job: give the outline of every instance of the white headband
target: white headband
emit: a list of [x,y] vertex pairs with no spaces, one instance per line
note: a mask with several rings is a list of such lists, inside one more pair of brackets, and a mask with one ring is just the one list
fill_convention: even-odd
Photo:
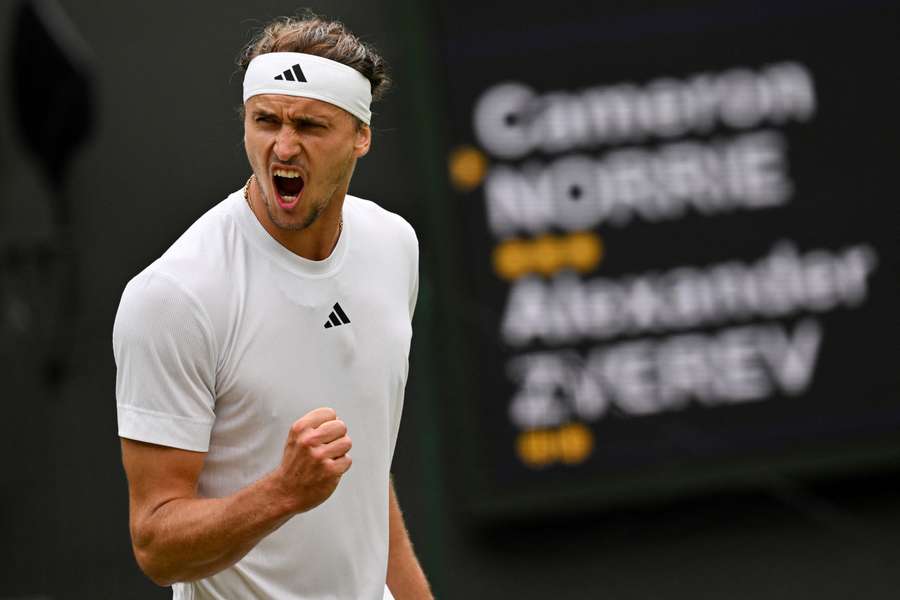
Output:
[[371,86],[369,80],[359,72],[351,67],[335,61],[314,55],[289,52],[278,52],[258,55],[249,63],[243,82],[243,100],[245,104],[250,97],[261,94],[281,94],[316,99],[338,106],[357,117],[366,124],[370,123]]

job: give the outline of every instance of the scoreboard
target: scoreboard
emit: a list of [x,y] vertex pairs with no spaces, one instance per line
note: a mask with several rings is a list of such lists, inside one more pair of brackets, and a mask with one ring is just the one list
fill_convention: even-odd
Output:
[[458,307],[445,321],[460,331],[467,379],[450,443],[465,445],[461,461],[475,511],[562,510],[572,506],[777,476],[807,468],[831,470],[845,464],[894,459],[900,446],[900,387],[897,334],[898,117],[896,7],[886,2],[704,2],[585,4],[524,2],[499,6],[458,0],[441,7],[440,42],[448,138],[444,153],[456,240],[445,251],[457,254]]

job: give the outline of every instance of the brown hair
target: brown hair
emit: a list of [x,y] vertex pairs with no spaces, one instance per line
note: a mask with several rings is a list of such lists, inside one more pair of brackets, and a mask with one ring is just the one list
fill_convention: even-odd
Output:
[[373,101],[380,99],[388,89],[391,83],[384,60],[371,45],[363,42],[353,34],[340,22],[328,20],[311,12],[307,12],[299,17],[281,17],[267,24],[243,49],[238,59],[238,66],[245,72],[252,59],[259,55],[274,52],[297,52],[317,55],[346,65],[358,71],[370,81]]

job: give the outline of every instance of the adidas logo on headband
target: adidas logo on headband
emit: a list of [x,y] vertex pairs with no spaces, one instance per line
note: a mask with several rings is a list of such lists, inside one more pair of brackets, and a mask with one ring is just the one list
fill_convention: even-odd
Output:
[[294,64],[291,68],[286,70],[281,74],[275,76],[274,80],[284,80],[302,82],[308,82],[299,64]]

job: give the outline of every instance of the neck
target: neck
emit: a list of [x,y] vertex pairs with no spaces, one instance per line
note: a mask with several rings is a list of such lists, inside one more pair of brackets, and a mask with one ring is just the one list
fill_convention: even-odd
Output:
[[255,177],[251,175],[245,190],[245,197],[253,213],[266,231],[283,246],[298,256],[310,260],[323,260],[329,257],[336,246],[342,231],[342,208],[346,189],[336,191],[323,211],[311,225],[300,230],[294,230],[281,227],[271,220]]

